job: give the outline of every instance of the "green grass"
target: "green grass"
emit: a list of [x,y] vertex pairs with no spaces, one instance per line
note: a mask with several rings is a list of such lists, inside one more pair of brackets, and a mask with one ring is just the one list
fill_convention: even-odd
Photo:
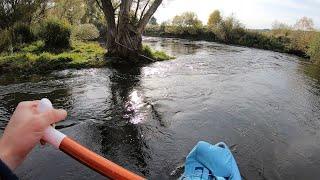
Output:
[[161,51],[153,50],[150,46],[146,45],[143,45],[143,49],[142,50],[143,54],[157,61],[162,61],[167,60],[174,59],[174,57],[170,56],[163,51]]
[[74,68],[97,67],[102,67],[106,65],[106,61],[104,61],[103,56],[105,53],[105,49],[96,42],[88,42],[72,41],[72,48],[61,53],[56,54],[45,50],[43,41],[38,41],[20,48],[18,52],[11,55],[0,56],[0,72],[16,72],[27,73],[31,72],[36,73],[40,73],[59,69]]

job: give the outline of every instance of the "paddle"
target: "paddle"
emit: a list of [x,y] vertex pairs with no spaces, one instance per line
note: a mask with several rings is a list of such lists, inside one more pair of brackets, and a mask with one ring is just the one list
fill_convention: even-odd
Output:
[[[42,139],[47,142],[54,146],[55,148],[59,149],[73,158],[90,168],[103,175],[112,179],[120,179],[140,180],[144,178],[118,165],[114,163],[91,151],[85,147],[68,137],[64,134],[50,126],[45,130],[45,133]],[[39,112],[44,112],[53,108],[52,104],[49,99],[43,98],[41,100],[38,108]]]

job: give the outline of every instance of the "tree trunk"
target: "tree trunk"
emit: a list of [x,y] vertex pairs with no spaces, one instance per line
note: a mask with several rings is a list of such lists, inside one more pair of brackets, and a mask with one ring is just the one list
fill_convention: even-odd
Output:
[[98,4],[102,9],[105,15],[107,23],[107,44],[108,54],[112,56],[121,57],[121,58],[130,60],[131,58],[137,59],[142,50],[142,34],[149,20],[155,12],[158,7],[161,4],[162,0],[154,0],[153,3],[148,10],[144,15],[142,14],[138,23],[136,24],[130,21],[130,10],[132,6],[133,0],[120,0],[120,9],[118,12],[117,25],[115,22],[115,13],[117,9],[115,6],[114,8],[111,0],[101,0],[101,5],[99,5],[99,1],[97,0]]
[[108,51],[111,55],[116,56],[118,56],[122,58],[126,58],[130,57],[137,58],[138,54],[141,53],[142,47],[142,35],[140,34],[138,34],[134,31],[127,29],[119,29],[117,33],[116,34],[114,41],[114,45],[108,44]]

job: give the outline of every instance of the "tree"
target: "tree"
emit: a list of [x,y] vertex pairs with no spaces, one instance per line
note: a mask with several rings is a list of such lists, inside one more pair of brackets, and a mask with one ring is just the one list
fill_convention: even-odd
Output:
[[61,19],[65,19],[71,24],[80,24],[80,22],[83,16],[85,15],[86,11],[86,3],[83,1],[85,0],[54,0],[54,6],[51,10],[50,14],[52,14],[58,18]]
[[101,27],[103,23],[104,25],[105,23],[104,15],[102,11],[97,4],[95,0],[86,0],[86,10],[84,15],[81,20],[81,24],[91,23],[98,27]]
[[244,30],[243,26],[239,21],[238,19],[237,19],[232,15],[221,21],[218,26],[215,30],[214,32],[220,39],[221,40],[228,43],[235,41],[238,37],[237,36],[241,35]]
[[149,22],[150,25],[158,25],[157,20],[154,16],[152,16]]
[[15,23],[20,22],[27,24],[30,24],[32,20],[33,16],[42,5],[46,5],[47,1],[48,0],[1,0],[0,3],[0,29],[4,29],[13,26]]
[[312,19],[307,17],[303,17],[297,21],[295,25],[294,24],[295,29],[305,31],[310,31],[314,30],[314,23]]
[[207,24],[209,28],[209,29],[213,29],[213,28],[217,27],[217,26],[222,20],[221,14],[219,10],[216,10],[212,12],[209,16],[209,18]]
[[146,26],[153,15],[162,2],[162,0],[135,0],[137,1],[129,0],[95,0],[104,13],[107,25],[107,31],[106,35],[108,54],[114,56],[126,58],[130,56],[136,56],[136,52],[142,52],[142,34]]
[[197,27],[202,26],[202,22],[198,19],[197,15],[193,12],[185,12],[180,15],[177,15],[173,18],[172,23],[174,25],[178,26]]
[[310,43],[309,46],[308,52],[307,53],[311,58],[314,61],[318,64],[320,63],[320,33],[318,32]]
[[288,24],[281,22],[280,22],[276,20],[276,22],[275,20],[272,24],[272,30],[276,30],[287,29],[291,29],[291,28]]
[[281,22],[280,22],[276,20],[276,22],[275,20],[272,24],[272,31],[274,35],[281,36],[289,36],[290,32],[292,31],[292,27],[285,23]]

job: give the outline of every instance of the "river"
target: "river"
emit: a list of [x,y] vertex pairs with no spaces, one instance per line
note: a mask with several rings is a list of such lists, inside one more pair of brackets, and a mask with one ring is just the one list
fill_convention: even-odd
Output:
[[[163,50],[177,58],[173,60],[153,63],[142,68],[124,68],[120,70],[106,68],[56,71],[46,75],[34,75],[27,77],[18,77],[2,75],[0,79],[0,127],[2,132],[10,116],[18,102],[25,100],[39,99],[47,96],[57,108],[65,108],[68,112],[68,119],[56,125],[58,129],[103,156],[127,168],[151,179],[176,179],[180,172],[171,173],[182,165],[187,154],[199,140],[215,143],[225,141],[231,148],[238,163],[243,179],[320,179],[320,82],[309,73],[309,64],[295,56],[257,49],[224,45],[210,42],[157,38],[144,38],[144,42],[157,49]],[[104,179],[102,176],[85,167],[49,145],[35,148],[16,172],[23,179]]]

